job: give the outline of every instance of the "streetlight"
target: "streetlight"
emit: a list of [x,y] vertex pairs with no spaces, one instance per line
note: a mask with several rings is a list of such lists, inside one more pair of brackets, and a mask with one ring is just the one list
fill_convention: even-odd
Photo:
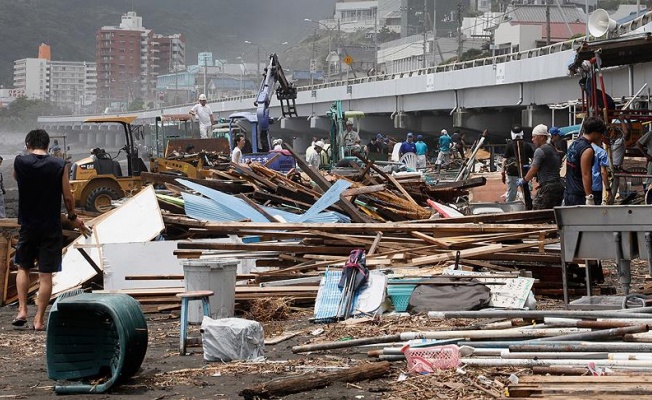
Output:
[[262,48],[266,50],[266,52],[268,47],[283,46],[288,44],[287,40],[281,43],[280,43],[269,45],[267,47],[262,45],[258,43],[247,40],[245,40],[244,43],[257,46],[258,53],[257,56],[257,64],[258,64],[257,68],[259,76],[261,74],[260,67],[260,49]]
[[[329,45],[327,61],[327,74],[326,81],[327,83],[329,79],[331,74],[331,65],[330,58],[331,52],[332,32],[333,28],[331,28],[327,25],[319,21],[316,21],[308,18],[304,18],[304,22],[309,22],[317,24],[317,25],[325,27],[329,32]],[[314,54],[313,57],[314,59]],[[339,59],[339,54],[338,57]]]

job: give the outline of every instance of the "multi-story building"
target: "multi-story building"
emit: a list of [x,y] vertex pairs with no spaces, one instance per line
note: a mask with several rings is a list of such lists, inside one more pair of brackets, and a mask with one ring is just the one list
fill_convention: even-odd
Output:
[[76,113],[84,109],[95,102],[96,98],[97,75],[95,63],[62,61],[49,61],[49,78],[50,100],[59,106],[67,108]]
[[41,100],[45,100],[49,99],[49,71],[48,66],[49,60],[40,58],[27,58],[14,61],[14,88],[22,90],[25,96],[30,99]]
[[119,26],[104,26],[96,33],[97,87],[97,93],[100,103],[108,106],[117,103],[125,106],[136,98],[153,99],[155,95],[156,78],[159,73],[167,73],[171,68],[179,68],[182,59],[185,59],[185,41],[182,35],[160,36],[154,34],[152,30],[144,28],[142,18],[132,11],[123,15]]
[[95,63],[82,61],[78,62],[70,61],[51,61],[50,56],[50,47],[42,44],[39,49],[39,58],[29,58],[14,61],[14,87],[18,92],[31,99],[50,101],[74,112],[79,112],[94,103],[96,99],[96,88],[97,84]]
[[326,26],[330,29],[348,33],[373,29],[378,26],[377,13],[379,5],[379,0],[338,0],[335,6],[335,12],[333,18],[319,21],[322,26]]
[[182,69],[185,67],[185,37],[181,34],[167,35],[153,34],[152,41],[155,55],[154,60],[155,74],[164,74]]

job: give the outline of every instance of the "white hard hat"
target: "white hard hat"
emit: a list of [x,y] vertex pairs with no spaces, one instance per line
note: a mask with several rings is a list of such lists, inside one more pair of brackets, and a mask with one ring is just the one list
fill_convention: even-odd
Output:
[[316,141],[314,145],[315,147],[319,147],[323,149],[324,147],[324,142],[322,141]]
[[446,129],[442,129],[441,132],[442,136],[444,134],[447,134],[448,133]]
[[349,119],[346,121],[346,125],[353,125],[353,121]]
[[198,99],[201,101],[204,100],[204,101],[207,100],[207,99],[205,94],[200,94]]

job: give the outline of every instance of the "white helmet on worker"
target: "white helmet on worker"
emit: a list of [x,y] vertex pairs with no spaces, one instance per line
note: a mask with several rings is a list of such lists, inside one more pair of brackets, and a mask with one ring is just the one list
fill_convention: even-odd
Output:
[[320,141],[315,142],[314,147],[318,147],[322,149],[323,149],[325,145],[324,146],[324,142],[320,140]]
[[206,101],[207,99],[206,95],[202,93],[201,95],[200,93],[198,100],[201,101]]
[[349,119],[346,121],[346,124],[347,126],[350,125],[352,126],[353,125],[353,121]]

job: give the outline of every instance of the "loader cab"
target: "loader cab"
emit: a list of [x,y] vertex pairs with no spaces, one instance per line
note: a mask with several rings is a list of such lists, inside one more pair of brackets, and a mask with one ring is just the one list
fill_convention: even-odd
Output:
[[[244,161],[261,163],[272,169],[282,172],[286,172],[296,167],[296,163],[293,157],[287,150],[279,151],[270,151],[271,147],[270,136],[259,134],[259,127],[257,114],[249,112],[232,113],[229,117],[229,126],[230,148],[232,151],[235,146],[235,141],[238,136],[244,136],[246,144],[242,151]],[[273,124],[274,120],[270,118],[269,125]]]
[[138,190],[143,186],[140,178],[141,172],[148,172],[145,164],[139,157],[135,140],[144,140],[144,135],[141,128],[132,125],[137,116],[114,117],[94,117],[86,119],[83,123],[118,125],[120,133],[110,129],[104,130],[108,136],[116,132],[116,134],[125,134],[125,145],[120,151],[126,154],[126,175],[118,162],[107,151],[98,147],[91,150],[90,156],[72,163],[70,170],[70,182],[76,207],[84,208],[88,211],[97,212],[107,211],[111,206],[111,202]]

